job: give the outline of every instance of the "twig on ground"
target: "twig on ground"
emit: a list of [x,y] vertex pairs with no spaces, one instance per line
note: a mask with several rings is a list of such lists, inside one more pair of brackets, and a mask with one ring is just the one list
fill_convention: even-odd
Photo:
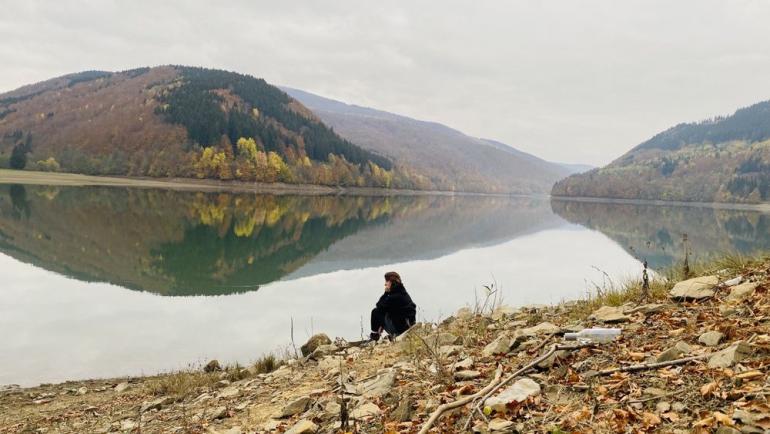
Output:
[[[441,382],[448,382],[451,380],[452,376],[447,372],[445,367],[442,362],[441,358],[435,348],[431,348],[427,341],[419,334],[414,335],[420,340],[427,350],[431,356],[436,366],[438,376]],[[438,345],[438,339],[435,344]]]
[[296,347],[294,337],[294,326],[293,317],[291,317],[290,320],[291,321],[290,325],[290,329],[291,341],[294,352],[295,358],[297,359],[299,358]]
[[661,362],[651,363],[645,363],[614,368],[605,369],[597,372],[591,373],[593,374],[586,377],[588,378],[598,376],[610,375],[619,372],[634,372],[655,369],[663,367],[679,365],[701,360],[708,358],[715,353],[708,353],[701,355]]
[[461,399],[448,403],[440,405],[431,415],[430,417],[422,427],[419,432],[419,434],[426,434],[442,414],[447,411],[464,405],[472,401],[478,397],[484,395],[498,384],[502,375],[502,367],[498,364],[493,380],[484,388],[475,394],[469,395]]
[[533,368],[538,364],[547,359],[557,351],[562,350],[574,350],[593,346],[595,343],[582,343],[584,344],[570,345],[560,345],[556,344],[552,345],[551,349],[542,355],[536,358],[528,364],[508,376],[485,395],[481,401],[482,403],[495,392],[515,378]]
[[535,347],[533,348],[532,352],[536,352],[540,350],[542,348],[551,340],[554,335],[555,337],[555,333],[551,333],[539,344]]
[[[538,364],[545,360],[559,350],[573,350],[593,346],[593,343],[583,343],[585,344],[571,345],[560,345],[556,344],[552,345],[551,349],[542,355],[536,358],[522,368],[509,375],[503,380],[494,385],[488,386],[484,389],[489,389],[486,393],[480,394],[475,394],[474,401],[478,398],[478,403],[475,404],[474,408],[471,412],[471,418],[474,411],[480,411],[480,408],[486,400],[488,398],[503,386],[518,376],[528,371],[533,368]],[[543,342],[547,342],[553,335],[549,335]],[[465,426],[467,426],[470,422],[470,417]]]

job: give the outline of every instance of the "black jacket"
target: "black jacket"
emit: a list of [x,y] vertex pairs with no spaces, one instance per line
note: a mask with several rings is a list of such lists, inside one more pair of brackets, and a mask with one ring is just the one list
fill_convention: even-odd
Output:
[[416,306],[403,285],[394,284],[390,291],[383,293],[376,305],[376,308],[384,312],[397,328],[399,333],[409,328],[410,326],[415,324],[416,316]]

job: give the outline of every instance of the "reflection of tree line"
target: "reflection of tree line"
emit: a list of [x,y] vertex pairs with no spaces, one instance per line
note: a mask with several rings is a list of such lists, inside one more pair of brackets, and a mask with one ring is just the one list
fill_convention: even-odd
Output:
[[770,249],[770,215],[756,211],[721,209],[702,207],[646,205],[575,201],[552,199],[551,206],[554,212],[569,221],[602,232],[617,242],[630,253],[641,260],[646,259],[652,268],[662,268],[676,263],[684,258],[682,241],[683,235],[687,234],[692,252],[696,258],[735,252],[748,254]]
[[167,294],[205,294],[244,291],[277,279],[294,270],[336,241],[358,231],[365,226],[376,225],[396,216],[408,216],[430,206],[442,206],[440,197],[389,197],[273,196],[246,194],[177,192],[173,191],[92,187],[0,186],[0,238],[2,251],[23,261],[84,280],[108,281],[125,287]]
[[321,197],[265,196],[221,194],[214,195],[197,194],[187,209],[189,219],[182,239],[162,244],[152,250],[153,265],[159,273],[173,278],[177,293],[216,293],[249,290],[278,279],[298,268],[334,242],[358,231],[364,227],[387,221],[395,211],[404,211],[413,204],[429,199],[423,197],[406,200],[383,197]]

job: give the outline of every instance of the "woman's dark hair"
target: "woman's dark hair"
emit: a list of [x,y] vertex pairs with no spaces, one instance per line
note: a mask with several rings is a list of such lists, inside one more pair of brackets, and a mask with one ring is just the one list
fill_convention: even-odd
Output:
[[385,274],[385,280],[391,283],[390,290],[392,292],[398,292],[405,291],[406,289],[403,284],[400,275],[397,273],[392,271]]
[[393,271],[392,271],[385,273],[384,277],[386,281],[393,283],[396,282],[394,283],[402,284],[401,278],[399,274]]

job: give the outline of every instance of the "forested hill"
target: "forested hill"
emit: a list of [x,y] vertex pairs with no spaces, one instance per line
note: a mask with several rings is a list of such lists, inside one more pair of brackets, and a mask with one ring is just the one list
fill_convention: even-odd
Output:
[[255,77],[226,71],[178,66],[162,66],[117,72],[89,71],[59,77],[0,95],[0,167],[107,175],[208,178],[226,180],[428,189],[436,187],[417,171],[406,165],[397,165],[381,154],[363,149],[338,135],[305,107],[281,90]]
[[551,193],[557,196],[570,196],[689,201],[758,203],[770,201],[770,101],[765,101],[736,111],[733,115],[705,120],[701,122],[680,124],[656,135],[633,149],[605,167],[569,177],[557,183]]
[[571,173],[569,169],[517,150],[499,142],[471,137],[439,123],[422,121],[370,108],[347,104],[300,90],[283,87],[285,91],[308,107],[322,120],[342,136],[368,150],[390,157],[395,163],[413,167],[428,178],[431,184],[446,190],[485,191],[512,193],[548,193],[555,182]]

